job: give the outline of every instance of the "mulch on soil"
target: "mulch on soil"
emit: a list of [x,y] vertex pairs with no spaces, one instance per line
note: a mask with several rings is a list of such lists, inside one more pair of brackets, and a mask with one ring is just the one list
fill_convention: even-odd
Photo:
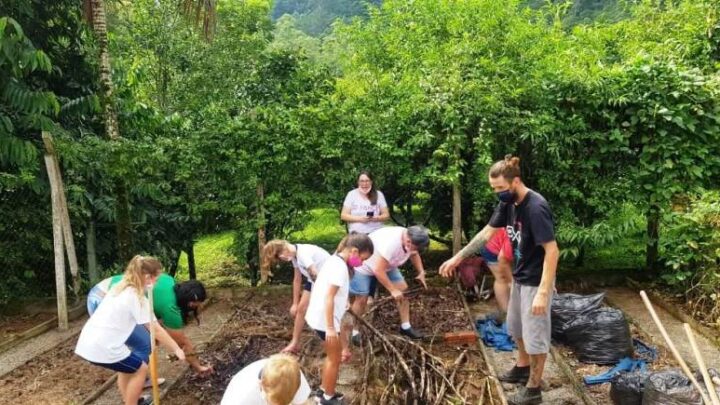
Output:
[[77,403],[94,391],[111,376],[112,372],[93,365],[83,360],[74,354],[76,338],[71,338],[54,349],[34,358],[25,364],[0,378],[0,403],[15,404],[60,404]]
[[32,315],[0,316],[0,342],[10,338],[15,335],[22,333],[40,324],[53,318],[55,316],[51,313],[40,312],[40,313]]
[[[236,305],[236,312],[222,328],[216,337],[202,349],[200,355],[201,359],[214,365],[215,373],[209,377],[200,377],[192,373],[187,373],[173,386],[163,402],[181,405],[207,403],[219,403],[227,386],[234,375],[250,363],[277,353],[285,347],[291,338],[293,321],[288,312],[292,299],[288,289],[251,292],[248,296]],[[303,334],[301,357],[301,367],[311,386],[317,386],[319,382],[319,372],[318,367],[324,355],[320,340],[307,329]]]
[[[291,295],[288,290],[250,292],[250,296],[238,303],[236,312],[213,340],[201,351],[200,358],[215,365],[215,374],[208,378],[201,378],[188,373],[175,384],[165,398],[165,402],[180,405],[204,403],[218,403],[232,377],[247,364],[280,351],[291,338],[292,319],[288,313],[291,302]],[[484,378],[488,374],[480,350],[476,345],[454,346],[443,344],[440,339],[445,332],[473,329],[465,312],[461,296],[451,288],[434,287],[410,297],[413,326],[436,339],[420,343],[425,350],[438,358],[450,369],[461,353],[465,352],[462,364],[457,366],[456,377],[458,391],[470,402],[477,403],[486,388]],[[359,367],[359,375],[366,375],[365,403],[377,403],[383,391],[387,391],[389,378],[377,372],[399,369],[390,356],[375,347],[372,364],[367,373],[363,366],[366,362],[368,353],[354,348],[355,362],[341,367]],[[301,366],[311,386],[316,387],[320,382],[320,370],[324,356],[322,343],[307,327],[303,335],[303,346],[300,358]],[[395,304],[386,300],[373,313],[370,323],[387,334],[397,335],[399,320]],[[391,388],[400,394],[408,388],[397,382]],[[385,403],[400,403],[388,396]],[[362,403],[359,396],[353,399],[354,403]]]

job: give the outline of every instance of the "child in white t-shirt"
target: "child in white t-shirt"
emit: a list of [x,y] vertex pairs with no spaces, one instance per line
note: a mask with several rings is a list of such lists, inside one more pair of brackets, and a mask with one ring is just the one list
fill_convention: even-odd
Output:
[[104,298],[101,304],[83,327],[74,353],[94,364],[118,372],[118,386],[125,405],[137,405],[143,388],[148,367],[141,353],[132,351],[127,345],[127,341],[138,324],[153,328],[157,339],[180,359],[185,360],[184,352],[150,314],[149,303],[144,294],[145,285],[153,284],[162,271],[162,264],[155,258],[137,255],[129,263],[124,273],[122,281],[112,288]]
[[222,398],[221,405],[296,405],[305,404],[311,394],[311,389],[295,358],[286,354],[276,354],[269,358],[256,361],[248,365],[236,374],[230,382]]
[[390,216],[387,203],[382,192],[376,189],[373,183],[373,177],[368,171],[362,171],[359,175],[357,181],[358,187],[352,190],[347,194],[343,204],[341,215],[341,219],[347,223],[349,233],[359,233],[368,234],[378,229],[382,228],[384,222],[388,220]]
[[304,319],[310,299],[313,284],[322,265],[330,255],[326,250],[315,245],[307,244],[292,244],[285,240],[270,240],[263,248],[262,257],[263,266],[268,269],[275,265],[278,261],[292,262],[294,269],[293,294],[293,302],[289,313],[295,318],[292,341],[280,352],[298,354],[300,349],[300,338],[304,324]]
[[337,336],[341,328],[341,321],[346,310],[348,301],[350,279],[353,268],[358,266],[373,254],[373,245],[371,239],[365,234],[352,234],[345,237],[339,246],[335,254],[326,260],[320,272],[313,288],[307,313],[305,319],[309,325],[325,343],[326,358],[323,369],[321,386],[317,393],[320,404],[325,405],[341,404],[342,395],[335,391],[340,364],[343,357],[349,360],[348,339],[348,331],[343,326],[341,337]]

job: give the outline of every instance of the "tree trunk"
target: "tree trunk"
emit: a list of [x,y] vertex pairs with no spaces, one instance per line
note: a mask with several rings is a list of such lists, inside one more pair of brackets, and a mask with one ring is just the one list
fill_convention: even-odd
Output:
[[405,214],[405,218],[406,226],[412,226],[415,222],[413,212],[413,202],[414,190],[408,190],[407,196],[405,204],[406,205]]
[[97,265],[96,242],[96,223],[94,218],[90,218],[86,232],[86,240],[87,262],[89,276],[92,287],[99,282],[99,275]]
[[660,207],[651,204],[646,215],[647,221],[647,233],[646,262],[646,269],[649,274],[657,274],[658,268],[658,255],[660,214]]
[[187,248],[186,247],[186,251],[188,258],[188,265],[189,279],[194,280],[197,278],[196,273],[196,267],[194,253],[194,244],[191,239]]
[[[120,135],[117,114],[113,97],[113,91],[112,74],[108,42],[106,18],[104,6],[104,0],[85,0],[86,10],[89,3],[91,11],[88,16],[97,41],[99,52],[99,68],[101,92],[101,100],[104,111],[103,115],[106,133],[109,139],[114,140],[120,139]],[[129,260],[133,255],[131,222],[128,191],[123,179],[118,179],[115,184],[116,204],[116,227],[118,242],[118,253],[120,258],[125,261]]]
[[461,190],[459,181],[455,181],[452,186],[453,202],[452,228],[453,238],[453,254],[455,254],[461,250],[462,244],[462,222],[461,199]]
[[[257,233],[258,243],[257,256],[258,258],[262,257],[262,250],[266,242],[265,216],[264,207],[264,187],[261,181],[259,182],[256,189],[257,201]],[[261,267],[260,274],[260,283],[263,284],[267,283],[269,278],[271,275],[269,269]]]

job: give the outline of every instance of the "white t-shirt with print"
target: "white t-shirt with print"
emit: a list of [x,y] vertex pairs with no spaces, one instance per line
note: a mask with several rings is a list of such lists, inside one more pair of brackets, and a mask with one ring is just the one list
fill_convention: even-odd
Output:
[[377,262],[380,257],[384,258],[389,264],[386,271],[390,271],[404,264],[410,257],[413,254],[405,251],[402,241],[403,235],[407,229],[403,227],[396,226],[392,227],[386,227],[373,232],[369,236],[373,243],[374,248],[374,252],[372,256],[363,262],[362,266],[355,268],[355,272],[373,276],[373,271],[377,266]]
[[296,244],[296,256],[292,261],[294,267],[299,269],[301,274],[312,283],[313,279],[309,273],[308,269],[314,265],[315,267],[315,271],[318,273],[325,260],[331,256],[326,250],[318,246],[309,244]]
[[128,338],[138,324],[145,324],[150,323],[149,304],[147,299],[144,295],[141,299],[132,287],[127,287],[118,293],[112,290],[105,296],[102,303],[93,314],[83,327],[75,349],[75,353],[86,360],[97,363],[106,364],[116,363],[127,358],[132,353],[125,344]]
[[[382,208],[387,208],[387,204],[384,195],[381,191],[377,190],[377,203],[373,206],[367,197],[356,188],[347,194],[342,207],[350,207],[350,215],[366,217],[368,212],[372,211],[375,217],[380,216]],[[382,222],[374,221],[366,223],[358,222],[353,222],[349,223],[348,228],[349,232],[355,232],[367,234],[383,227]]]
[[326,331],[325,307],[327,294],[331,286],[336,286],[339,288],[334,298],[333,318],[335,331],[340,331],[341,320],[346,310],[348,300],[350,279],[347,265],[345,261],[337,255],[333,255],[326,260],[313,287],[309,304],[305,317],[306,322],[311,328],[321,331]]
[[[226,389],[221,401],[221,405],[268,405],[264,399],[260,387],[260,373],[267,363],[269,359],[265,358],[254,362],[248,365],[237,373],[231,380]],[[311,394],[311,389],[304,375],[301,371],[299,388],[291,403],[295,405],[305,404]]]

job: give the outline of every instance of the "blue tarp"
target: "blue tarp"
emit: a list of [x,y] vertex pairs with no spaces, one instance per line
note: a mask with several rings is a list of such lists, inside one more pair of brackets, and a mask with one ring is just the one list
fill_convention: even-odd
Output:
[[498,351],[513,351],[516,347],[514,342],[507,331],[507,324],[503,323],[502,325],[498,324],[497,320],[492,318],[488,318],[486,319],[480,319],[476,321],[476,328],[480,334],[485,345],[489,347],[493,347]]

